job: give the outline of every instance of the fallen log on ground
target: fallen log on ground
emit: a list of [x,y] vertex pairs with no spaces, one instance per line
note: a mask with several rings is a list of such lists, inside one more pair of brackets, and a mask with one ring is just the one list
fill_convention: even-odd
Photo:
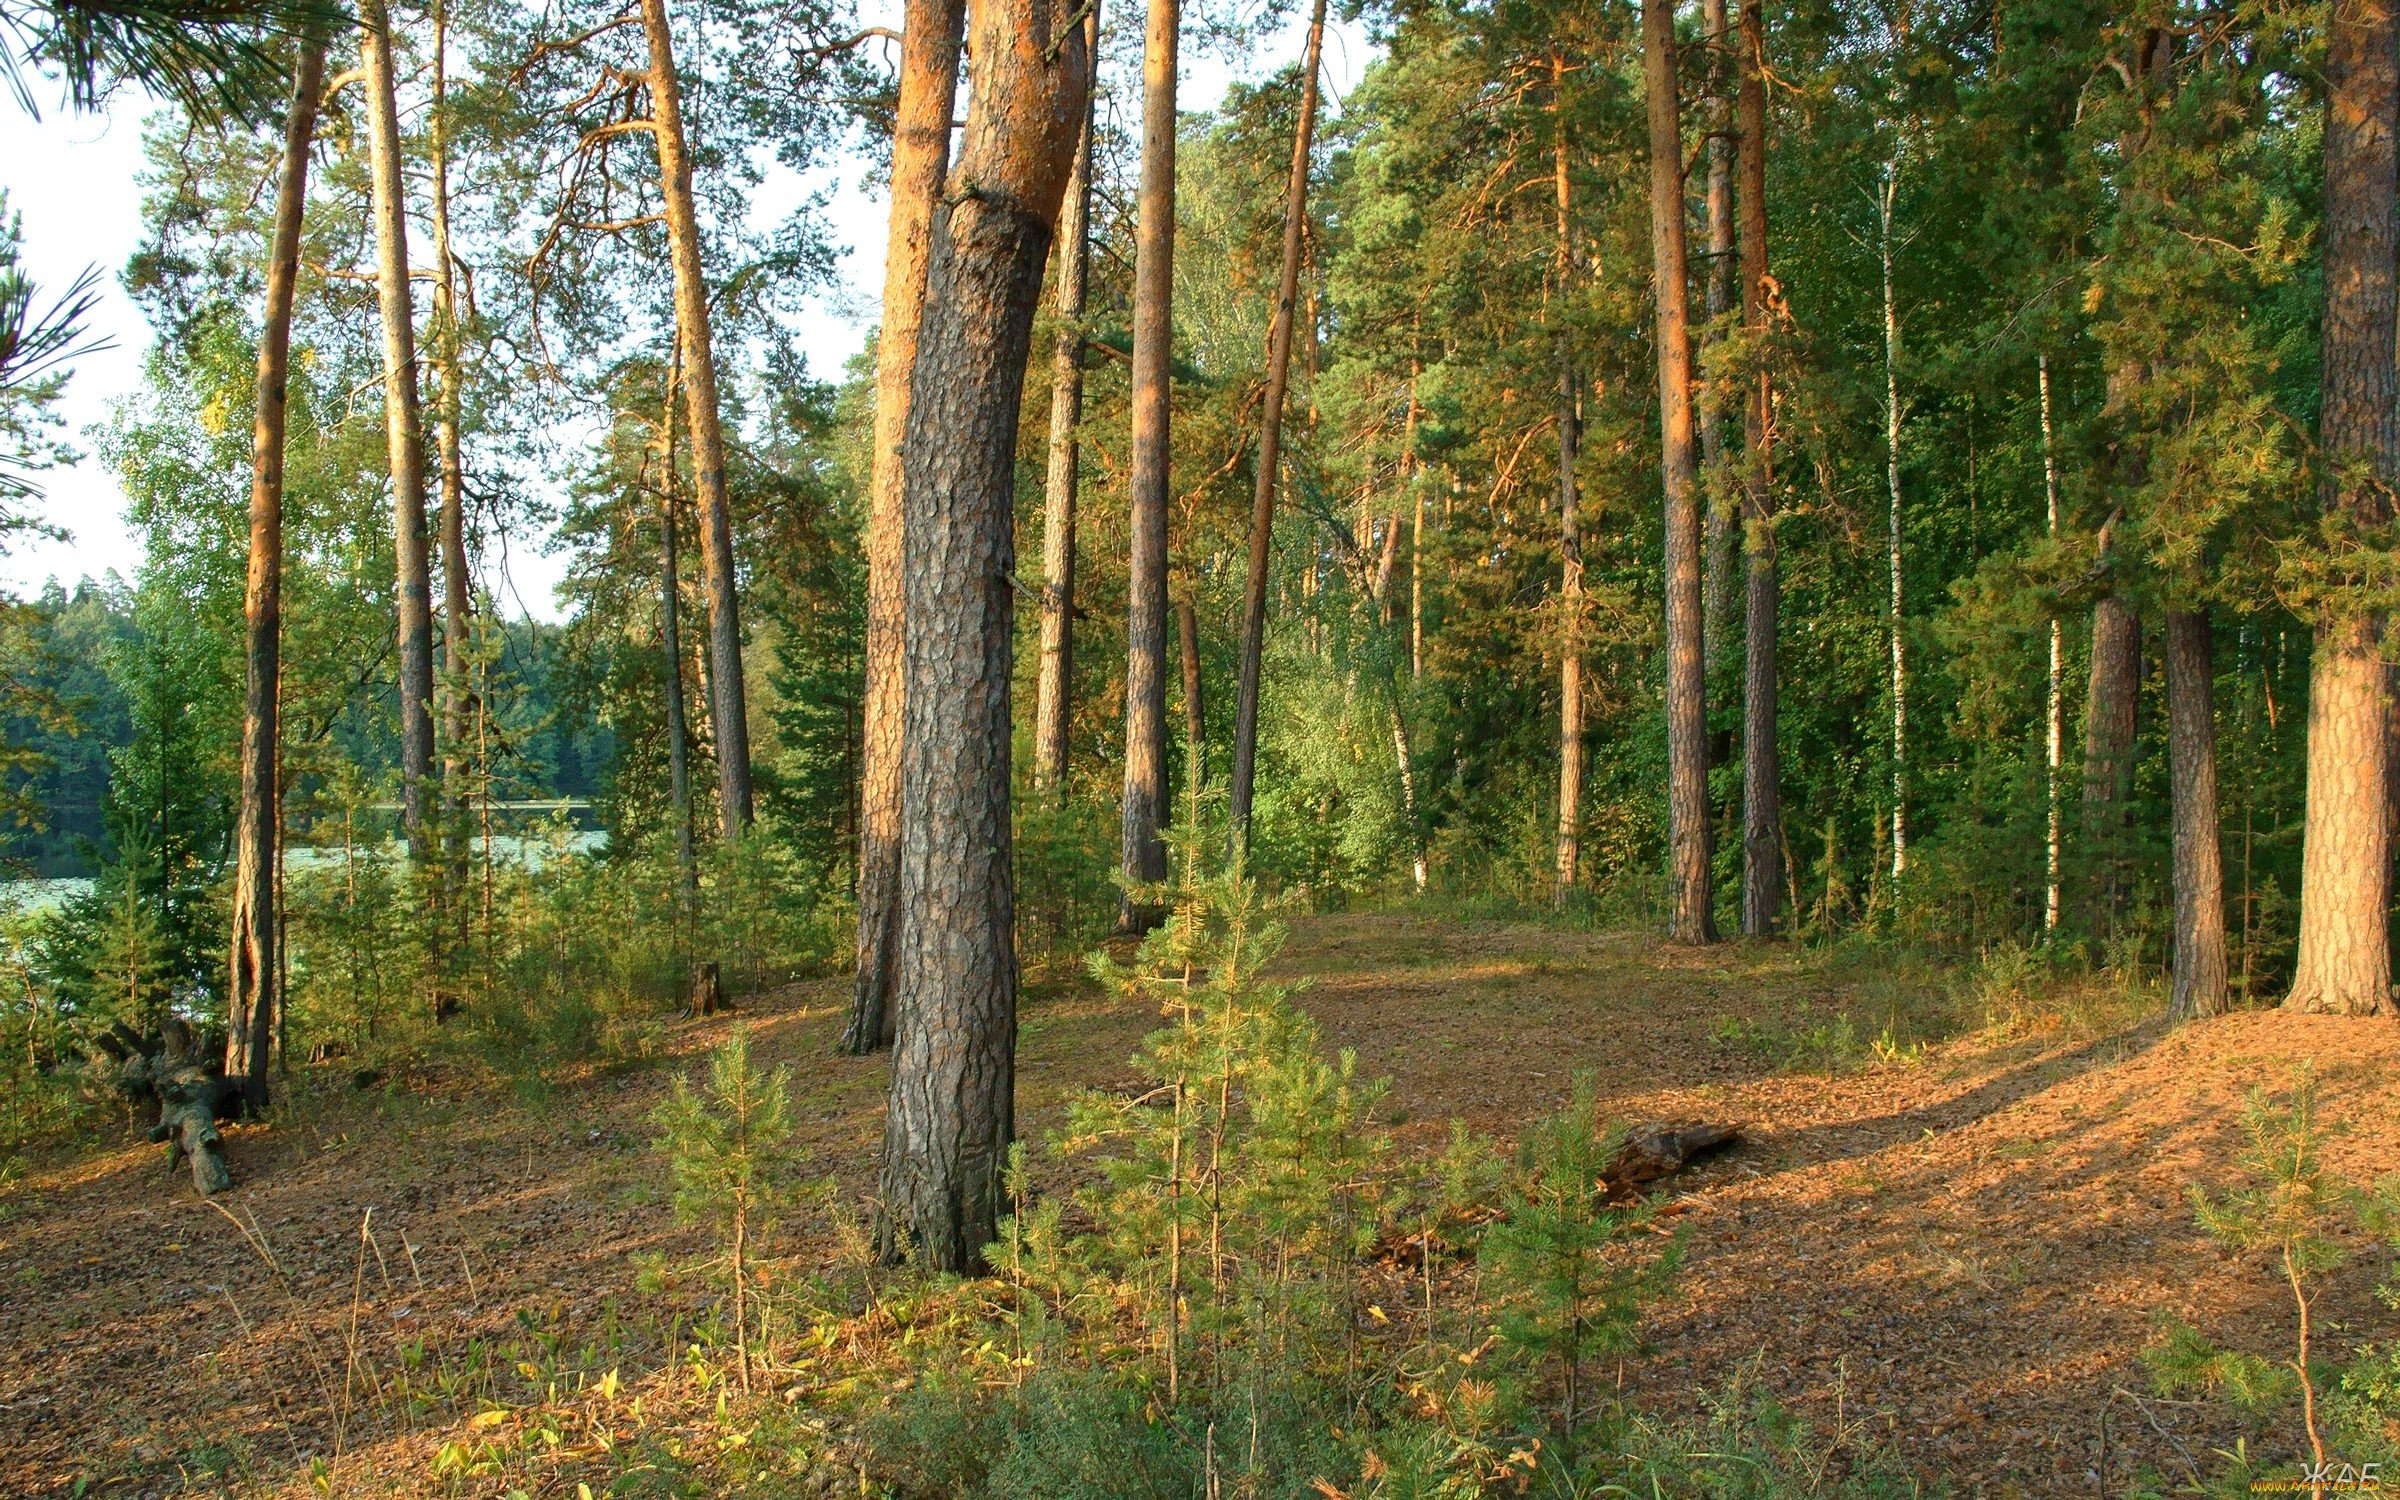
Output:
[[1690,1121],[1677,1123],[1653,1122],[1635,1127],[1602,1174],[1602,1183],[1611,1199],[1627,1199],[1646,1186],[1674,1175],[1699,1157],[1725,1148],[1740,1140],[1739,1126]]
[[167,1168],[171,1172],[188,1159],[195,1189],[205,1196],[227,1190],[233,1183],[216,1123],[240,1117],[245,1103],[241,1085],[224,1074],[224,1043],[221,1034],[197,1031],[181,1019],[169,1018],[154,1037],[135,1033],[120,1020],[95,1038],[94,1071],[105,1076],[130,1105],[157,1100],[159,1117],[147,1134],[150,1141],[167,1145]]

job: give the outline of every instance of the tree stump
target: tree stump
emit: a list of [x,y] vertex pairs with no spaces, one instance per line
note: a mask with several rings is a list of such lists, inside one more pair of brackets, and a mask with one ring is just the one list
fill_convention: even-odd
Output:
[[696,961],[691,964],[685,1014],[694,1017],[706,1017],[722,1012],[731,1012],[736,1008],[723,992],[720,964]]
[[1740,1127],[1694,1121],[1677,1123],[1654,1122],[1635,1127],[1601,1176],[1610,1198],[1622,1200],[1632,1197],[1643,1187],[1675,1174],[1697,1157],[1739,1142]]

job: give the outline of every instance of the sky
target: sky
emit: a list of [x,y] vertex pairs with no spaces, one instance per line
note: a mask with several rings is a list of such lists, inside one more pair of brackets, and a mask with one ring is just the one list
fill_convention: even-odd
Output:
[[[151,106],[147,98],[118,98],[104,114],[71,114],[59,108],[55,90],[36,85],[39,120],[0,95],[0,179],[11,212],[22,214],[25,269],[44,294],[56,293],[91,265],[106,272],[101,301],[88,326],[111,345],[78,359],[60,408],[82,461],[42,475],[46,496],[31,507],[37,517],[67,534],[61,540],[21,539],[0,561],[0,593],[31,594],[47,581],[134,575],[142,557],[142,540],[126,522],[122,488],[94,455],[90,432],[139,389],[151,331],[115,276],[141,239],[141,123]],[[888,200],[865,187],[866,162],[852,157],[809,180],[784,172],[766,182],[753,205],[754,220],[772,224],[804,192],[832,188],[826,219],[841,253],[836,282],[802,309],[795,332],[819,376],[837,374],[877,320]],[[1304,21],[1293,15],[1232,57],[1186,43],[1178,100],[1186,111],[1213,108],[1231,84],[1261,79],[1298,57]],[[556,619],[555,588],[565,560],[545,554],[538,539],[519,538],[503,558],[486,559],[503,610]],[[1372,56],[1363,28],[1329,24],[1324,60],[1328,109],[1339,105]],[[863,23],[899,25],[891,0],[864,0]]]

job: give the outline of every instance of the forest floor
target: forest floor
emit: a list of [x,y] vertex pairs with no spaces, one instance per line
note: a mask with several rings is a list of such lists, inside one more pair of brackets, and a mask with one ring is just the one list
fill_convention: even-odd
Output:
[[[2221,1252],[2195,1225],[2188,1189],[2233,1183],[2243,1094],[2314,1068],[2336,1171],[2362,1182],[2400,1163],[2400,1025],[2254,1012],[2169,1030],[2143,1002],[2094,990],[2067,1006],[1968,1000],[1939,976],[1771,946],[1675,951],[1646,938],[1398,914],[1302,918],[1277,970],[1313,981],[1300,1002],[1368,1074],[1388,1075],[1399,1144],[1437,1152],[1454,1117],[1505,1139],[1567,1098],[1573,1071],[1594,1070],[1605,1110],[1623,1121],[1702,1118],[1741,1124],[1745,1141],[1669,1184],[1687,1267],[1644,1326],[1652,1352],[1611,1374],[1638,1406],[1674,1414],[1742,1375],[1851,1449],[1878,1446],[1936,1486],[1963,1495],[2119,1494],[2144,1466],[2174,1481],[2246,1432],[2228,1413],[2153,1400],[2138,1357],[2169,1313],[2229,1345],[2272,1356],[2290,1349],[2291,1306],[2271,1265]],[[701,1241],[674,1225],[647,1115],[678,1069],[742,1021],[765,1059],[790,1063],[810,1163],[855,1202],[871,1186],[886,1064],[832,1054],[847,982],[831,979],[749,999],[740,1017],[677,1024],[668,1063],[562,1085],[534,1100],[436,1074],[359,1089],[327,1079],[272,1127],[228,1129],[236,1188],[211,1206],[161,1170],[157,1148],[123,1145],[34,1162],[0,1191],[0,1496],[226,1494],[500,1494],[472,1478],[481,1417],[439,1400],[512,1361],[528,1381],[601,1369],[638,1308],[637,1256],[694,1257]],[[1129,1055],[1155,1020],[1141,1005],[1065,981],[1028,998],[1020,1043],[1020,1126],[1036,1138],[1072,1090],[1130,1079]],[[2316,1309],[2320,1338],[2339,1344],[2392,1331],[2371,1290],[2386,1267],[2358,1239]],[[2288,1456],[2296,1432],[2250,1430],[2253,1450]],[[534,1435],[564,1450],[582,1439],[568,1423]]]

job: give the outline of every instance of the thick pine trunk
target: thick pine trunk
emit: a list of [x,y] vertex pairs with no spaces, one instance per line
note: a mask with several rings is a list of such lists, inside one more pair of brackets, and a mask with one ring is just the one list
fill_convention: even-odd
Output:
[[324,73],[325,45],[320,38],[303,38],[298,44],[271,244],[257,365],[249,549],[245,601],[247,671],[230,974],[227,1076],[239,1081],[252,1111],[268,1104],[268,1072],[280,1014],[279,921],[276,880],[281,822],[278,772],[282,518],[290,334],[309,161]]
[[1245,843],[1253,798],[1267,587],[1282,425],[1297,307],[1298,282],[1305,242],[1306,192],[1317,106],[1325,2],[1314,0],[1302,65],[1302,100],[1286,191],[1284,233],[1277,297],[1271,320],[1265,391],[1255,471],[1229,790],[1229,813],[1237,850]]
[[2217,786],[2210,623],[2205,611],[2175,611],[2166,614],[2164,638],[2166,690],[2168,699],[2174,923],[2171,1013],[2178,1017],[2213,1016],[2228,1008],[2228,975]]
[[[1705,281],[1704,310],[1710,329],[1736,305],[1736,155],[1734,107],[1728,88],[1728,59],[1736,56],[1736,39],[1731,33],[1727,0],[1703,0],[1703,22],[1708,48],[1706,116],[1708,122],[1706,208],[1708,269]],[[1709,670],[1716,670],[1730,624],[1736,552],[1736,506],[1713,492],[1722,479],[1731,395],[1709,377],[1701,419],[1702,460],[1712,490],[1706,515],[1703,597],[1703,657]]]
[[843,1051],[860,1056],[892,1042],[897,1008],[901,787],[904,713],[903,614],[903,453],[934,214],[946,176],[965,15],[963,0],[912,0],[906,7],[891,176],[892,202],[877,362],[873,458],[866,543],[868,573],[860,810],[857,963],[853,1004],[842,1042]]
[[386,439],[395,517],[397,619],[403,826],[414,862],[431,870],[426,803],[434,750],[430,581],[425,506],[425,467],[402,178],[403,145],[396,109],[388,14],[383,0],[364,0],[359,9],[371,148],[371,190],[378,256],[377,286],[382,336]]
[[1673,938],[1684,943],[1714,941],[1706,777],[1708,756],[1702,647],[1702,543],[1691,382],[1687,271],[1673,9],[1670,0],[1643,0],[1642,21],[1650,158],[1650,207],[1665,502],[1665,561],[1669,808]]
[[[1072,711],[1074,598],[1080,427],[1082,412],[1084,331],[1082,324],[1088,286],[1093,118],[1088,110],[1062,209],[1057,252],[1058,274],[1055,307],[1058,323],[1052,354],[1052,391],[1045,493],[1043,554],[1044,576],[1036,708],[1034,785],[1039,791],[1063,793],[1066,784]],[[1099,20],[1096,0],[1085,22],[1086,49],[1095,49]]]
[[[1166,812],[1165,662],[1167,621],[1167,541],[1172,338],[1172,256],[1175,226],[1176,87],[1180,16],[1179,0],[1150,0],[1144,51],[1144,97],[1133,313],[1125,757],[1126,761],[1121,810],[1121,866],[1132,885],[1155,884],[1168,875],[1162,827]],[[1120,932],[1147,930],[1158,913],[1128,893],[1120,910]]]
[[753,799],[736,570],[709,305],[692,185],[692,167],[665,0],[641,0],[650,64],[647,79],[674,274],[674,299],[682,349],[704,577],[708,592],[708,644],[710,707],[717,759],[721,834],[728,843],[738,839],[751,822]]
[[2118,914],[2124,895],[2123,834],[2131,789],[2140,667],[2140,626],[2131,605],[2113,593],[2095,604],[2084,738],[2082,833],[2091,867],[2092,931],[2105,934]]
[[[2396,202],[2396,133],[2400,133],[2400,38],[2390,0],[2334,0],[2325,68],[2328,95],[2323,202],[2324,292],[2320,445],[2328,459],[2325,505],[2365,530],[2387,521],[2389,488],[2400,479],[2400,393],[2395,380],[2396,252],[2400,252],[2400,202]],[[2387,683],[2376,620],[2341,600],[2320,619],[2312,669],[2300,932],[2289,1010],[2360,1014],[2393,1014],[2388,927],[2391,833],[2385,814]]]
[[[1745,586],[1743,777],[1744,832],[1742,931],[1753,938],[1773,934],[1780,917],[1786,882],[1780,799],[1778,624],[1779,576],[1773,512],[1771,380],[1763,366],[1748,383],[1744,423],[1746,454],[1743,475]],[[1765,113],[1762,0],[1744,0],[1741,10],[1740,74],[1738,87],[1741,298],[1743,322],[1754,346],[1765,338],[1768,318],[1764,148]]]
[[996,1231],[1013,1120],[1016,965],[1013,941],[1010,793],[1015,454],[1021,392],[1047,249],[1087,108],[1092,60],[1063,0],[985,0],[976,15],[976,77],[958,177],[976,187],[936,218],[906,437],[904,658],[906,662],[900,966],[905,1005],[897,1038],[883,1164],[880,1246],[887,1259],[912,1246],[920,1264],[943,1272],[976,1270]]

